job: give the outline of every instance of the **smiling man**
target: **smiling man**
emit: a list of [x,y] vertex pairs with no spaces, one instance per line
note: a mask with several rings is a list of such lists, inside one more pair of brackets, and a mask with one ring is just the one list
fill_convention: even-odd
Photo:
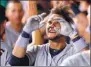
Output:
[[[6,36],[8,37],[7,39],[7,42],[8,44],[13,49],[14,48],[14,45],[19,35],[20,35],[21,32],[23,27],[23,24],[22,24],[22,18],[24,13],[23,11],[23,8],[22,5],[20,1],[17,1],[17,0],[16,1],[9,1],[6,8],[6,15],[8,19],[8,22],[6,23],[6,28],[8,30],[6,33],[8,34]],[[8,36],[9,36],[9,37]],[[13,37],[13,38],[12,38]],[[9,39],[8,39],[9,38]]]
[[[63,9],[55,9],[53,13],[50,13],[47,19],[46,23],[45,24],[44,17],[43,19],[44,14],[34,16],[29,18],[26,24],[23,29],[23,30],[16,43],[14,49],[10,58],[8,61],[10,65],[15,66],[27,66],[31,65],[38,66],[59,66],[62,62],[65,59],[69,56],[70,56],[76,53],[77,52],[81,51],[82,49],[86,47],[86,45],[83,39],[78,36],[77,33],[72,33],[75,31],[73,30],[72,29],[70,25],[69,25],[72,20],[70,17],[68,12]],[[27,46],[29,42],[29,37],[31,37],[31,34],[33,31],[38,29],[45,25],[46,24],[46,34],[48,38],[49,42],[49,43],[41,45],[42,46],[31,45],[31,48],[29,49],[27,49]],[[70,37],[74,43],[74,45],[70,44],[67,44],[65,40],[65,36],[70,36]],[[59,29],[61,28],[62,30]]]

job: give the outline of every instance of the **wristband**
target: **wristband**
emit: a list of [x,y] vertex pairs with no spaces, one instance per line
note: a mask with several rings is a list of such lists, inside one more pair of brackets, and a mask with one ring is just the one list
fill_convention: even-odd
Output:
[[74,42],[78,41],[81,37],[77,35],[74,39],[71,40]]
[[27,48],[27,46],[29,43],[30,38],[32,38],[32,36],[27,33],[23,31],[16,42],[16,45],[24,48]]

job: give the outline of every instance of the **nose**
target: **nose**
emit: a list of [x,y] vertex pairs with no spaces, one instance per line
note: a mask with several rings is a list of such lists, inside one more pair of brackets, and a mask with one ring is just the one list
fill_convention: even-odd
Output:
[[54,23],[53,21],[50,25],[52,26],[50,27],[55,27],[56,25],[55,21]]

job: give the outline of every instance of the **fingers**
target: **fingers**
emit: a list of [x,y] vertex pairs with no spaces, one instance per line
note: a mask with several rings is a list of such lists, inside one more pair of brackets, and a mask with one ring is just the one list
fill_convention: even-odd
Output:
[[43,16],[45,15],[47,17],[44,17],[44,19],[39,23],[39,27],[43,27],[46,23],[51,17],[50,14],[47,16],[46,15],[45,13],[40,14]]
[[[46,24],[47,20],[49,19],[49,15],[45,17],[40,23],[40,26],[42,24]],[[43,15],[44,17],[44,14]]]
[[69,23],[64,19],[59,17],[56,17],[52,19],[55,20],[60,23]]
[[43,17],[46,17],[47,14],[46,13],[42,13],[41,16],[41,17],[45,18]]
[[48,14],[44,13],[43,13],[37,16],[41,17],[40,18],[42,21],[46,16]]

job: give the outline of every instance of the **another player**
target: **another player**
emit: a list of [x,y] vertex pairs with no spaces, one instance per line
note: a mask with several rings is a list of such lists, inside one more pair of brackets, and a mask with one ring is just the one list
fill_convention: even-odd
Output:
[[6,35],[9,39],[6,40],[9,42],[7,42],[9,46],[13,49],[14,47],[14,45],[17,39],[21,32],[23,27],[22,20],[23,14],[24,14],[22,5],[20,1],[9,1],[6,8],[6,15],[8,19],[8,22],[6,24],[6,29],[9,31],[6,31],[7,35]]
[[[86,10],[88,14],[87,17],[82,13],[80,12],[77,13],[76,18],[80,21],[78,22],[77,27],[78,25],[84,30],[83,33],[84,31],[83,35],[86,42],[86,43],[90,44],[88,45],[91,46],[90,39],[91,34],[90,36],[91,27],[90,22],[91,16],[90,18],[91,13],[90,8],[91,10],[91,1],[89,0],[85,0],[87,1],[83,1],[81,2],[86,4],[87,2],[88,4],[87,3],[88,7],[87,8],[83,5],[79,5],[84,8],[81,10],[85,11],[84,10],[88,8],[88,10]],[[63,62],[60,66],[91,66],[91,62],[90,64],[91,59],[90,56],[91,58],[90,50],[89,48],[89,50],[81,52],[70,57],[69,57],[65,60]],[[83,26],[80,24],[79,23],[84,23],[88,24],[86,28],[86,26]],[[80,10],[77,8],[75,8],[76,11],[74,13]],[[78,28],[77,28],[78,30],[80,29]],[[74,4],[74,6],[75,6],[75,5]],[[74,7],[73,6],[73,8],[74,8]],[[81,20],[81,18],[82,18],[82,19]],[[83,19],[84,19],[84,20],[83,21]],[[84,27],[85,27],[85,28],[84,29]],[[90,48],[91,48],[91,47],[90,47]]]
[[6,36],[5,36],[6,34],[5,25],[7,17],[6,19],[5,15],[5,8],[4,7],[0,5],[0,66],[6,66],[7,64],[7,60],[9,57],[12,51],[12,50],[8,45],[6,41]]
[[[23,30],[16,43],[13,51],[11,56],[8,61],[10,65],[15,66],[27,66],[31,65],[38,66],[59,66],[62,62],[65,59],[69,56],[70,56],[80,51],[84,48],[86,47],[86,45],[83,39],[78,36],[76,31],[73,30],[70,24],[73,22],[69,15],[69,14],[64,8],[62,9],[58,9],[54,10],[54,12],[49,15],[47,19],[47,22],[46,23],[43,23],[43,14],[41,15],[37,15],[29,18],[26,24],[23,29]],[[46,24],[46,34],[49,40],[49,43],[41,45],[42,46],[31,45],[31,49],[28,49],[27,48],[27,46],[29,42],[29,37],[31,37],[31,33],[35,30],[36,30],[44,25],[45,24]],[[74,45],[70,44],[67,44],[65,41],[65,36],[69,36],[71,39]],[[27,52],[26,54],[26,48],[27,49]]]

